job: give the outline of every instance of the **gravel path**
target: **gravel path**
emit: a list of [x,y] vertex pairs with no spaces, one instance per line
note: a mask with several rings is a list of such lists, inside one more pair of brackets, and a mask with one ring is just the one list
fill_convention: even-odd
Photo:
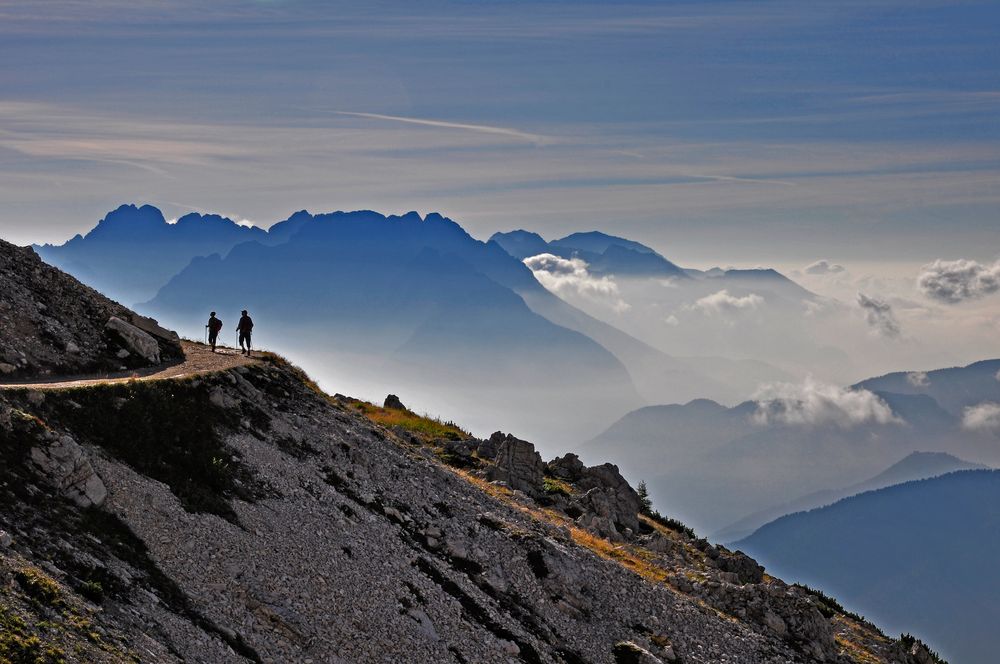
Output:
[[75,377],[69,379],[57,377],[42,381],[0,383],[0,390],[9,389],[59,389],[71,387],[79,387],[96,384],[124,382],[135,379],[145,381],[170,379],[225,370],[238,366],[256,363],[256,359],[246,357],[237,349],[218,347],[216,353],[212,353],[208,346],[198,343],[181,341],[185,357],[183,362],[145,369],[102,375]]

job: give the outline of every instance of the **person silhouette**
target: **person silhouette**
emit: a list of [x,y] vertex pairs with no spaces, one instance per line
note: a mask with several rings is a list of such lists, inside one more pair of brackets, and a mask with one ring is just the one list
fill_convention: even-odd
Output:
[[216,312],[212,311],[208,320],[206,327],[208,331],[208,341],[211,346],[211,352],[216,352],[217,337],[223,326],[222,321],[216,317]]
[[237,327],[239,334],[239,344],[244,354],[249,356],[252,350],[251,341],[251,337],[253,326],[253,321],[248,314],[247,310],[242,310],[242,314]]

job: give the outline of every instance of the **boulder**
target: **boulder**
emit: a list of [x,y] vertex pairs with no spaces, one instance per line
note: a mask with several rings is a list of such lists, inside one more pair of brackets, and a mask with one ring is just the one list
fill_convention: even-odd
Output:
[[586,468],[575,484],[586,492],[576,499],[573,504],[582,511],[609,520],[614,523],[618,532],[623,532],[626,528],[637,533],[640,528],[638,516],[642,508],[641,499],[620,473],[618,467],[613,464],[608,463],[603,465]]
[[655,656],[647,650],[636,644],[630,641],[622,641],[614,645],[613,652],[616,664],[662,664],[662,660]]
[[490,480],[503,481],[511,488],[533,496],[541,495],[543,491],[544,473],[545,464],[532,443],[518,439],[511,435],[497,432],[491,438],[499,437],[500,441],[493,465],[488,469],[487,473]]
[[585,470],[585,466],[576,454],[568,453],[563,456],[555,458],[547,464],[547,469],[552,476],[571,482],[575,482],[583,477]]
[[47,481],[80,506],[85,507],[102,505],[108,494],[106,487],[95,471],[82,447],[70,436],[64,435],[55,439],[46,446],[32,447],[30,457]]
[[154,337],[165,341],[174,343],[179,342],[179,335],[174,331],[168,330],[159,325],[157,320],[134,313],[130,317],[130,323],[141,330]]
[[106,331],[110,333],[122,343],[125,349],[141,357],[151,364],[160,364],[160,353],[159,344],[151,335],[135,326],[113,315],[108,321],[105,327]]
[[763,582],[764,572],[764,567],[758,564],[754,559],[740,551],[736,551],[728,555],[722,555],[716,561],[718,568],[724,572],[736,574],[735,575],[739,583],[744,584],[751,584]]
[[406,410],[406,408],[399,398],[399,397],[393,394],[389,394],[385,399],[383,404],[383,408],[395,410]]
[[501,432],[496,432],[488,439],[479,441],[476,449],[479,457],[485,460],[491,460],[495,459],[499,449],[500,444],[503,440],[504,436]]

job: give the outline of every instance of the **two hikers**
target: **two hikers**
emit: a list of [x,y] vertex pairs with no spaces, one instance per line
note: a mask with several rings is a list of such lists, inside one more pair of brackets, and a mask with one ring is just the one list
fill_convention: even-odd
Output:
[[[252,348],[251,336],[253,327],[253,322],[249,315],[247,310],[243,310],[242,315],[238,323],[237,328],[239,336],[239,344],[243,354],[250,356]],[[217,317],[216,312],[212,311],[210,314],[206,327],[208,331],[208,343],[210,344],[212,352],[216,352],[216,348],[218,335],[223,326],[223,322]]]

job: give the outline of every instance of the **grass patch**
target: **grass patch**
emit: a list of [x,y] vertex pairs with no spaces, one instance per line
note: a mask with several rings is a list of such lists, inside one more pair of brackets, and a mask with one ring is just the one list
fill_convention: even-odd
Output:
[[564,481],[553,477],[545,477],[543,480],[543,489],[546,494],[555,495],[562,495],[568,497],[573,496],[573,489],[571,485]]
[[42,606],[56,608],[62,606],[61,590],[57,582],[51,579],[40,570],[32,567],[26,567],[15,571],[14,578],[25,594]]
[[434,418],[418,415],[410,410],[389,409],[359,400],[349,400],[350,407],[374,422],[386,428],[400,428],[423,439],[427,442],[445,440],[465,440],[472,437],[470,433],[465,431],[452,422],[447,422]]
[[31,633],[25,621],[0,605],[0,664],[64,664],[66,660],[65,654],[61,648],[44,642],[39,636]]

